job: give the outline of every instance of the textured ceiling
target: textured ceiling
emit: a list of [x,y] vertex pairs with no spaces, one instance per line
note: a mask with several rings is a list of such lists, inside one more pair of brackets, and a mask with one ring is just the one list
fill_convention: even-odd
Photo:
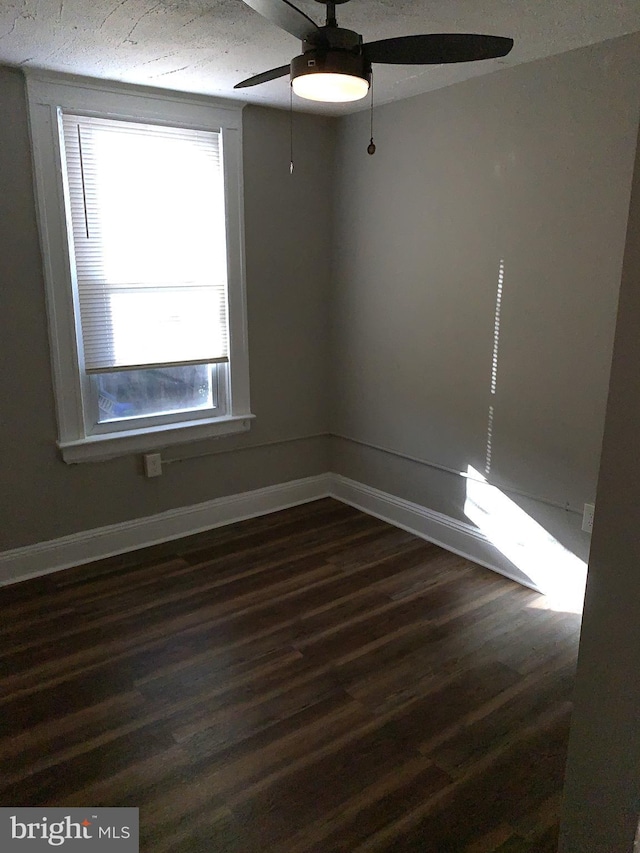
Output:
[[[287,77],[235,93],[232,85],[251,75],[286,63],[301,50],[299,42],[247,7],[241,0],[0,0],[0,63],[53,70],[219,96],[282,107],[289,105],[289,89]],[[516,46],[505,59],[448,66],[374,66],[376,102],[381,103],[401,99],[485,73],[640,30],[640,0],[407,0],[354,0],[337,8],[339,25],[361,32],[365,41],[400,35],[435,32],[480,32],[514,37]],[[298,101],[294,108],[337,114],[363,109],[367,102],[341,106],[327,106]],[[314,0],[298,0],[297,5],[321,24],[325,7]]]

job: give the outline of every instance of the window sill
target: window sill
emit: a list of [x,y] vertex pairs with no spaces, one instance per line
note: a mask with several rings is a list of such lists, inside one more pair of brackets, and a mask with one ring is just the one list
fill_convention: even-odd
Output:
[[143,429],[125,431],[91,436],[76,440],[57,442],[64,461],[69,464],[103,460],[166,447],[175,444],[182,444],[208,438],[217,437],[248,431],[254,414],[175,423]]

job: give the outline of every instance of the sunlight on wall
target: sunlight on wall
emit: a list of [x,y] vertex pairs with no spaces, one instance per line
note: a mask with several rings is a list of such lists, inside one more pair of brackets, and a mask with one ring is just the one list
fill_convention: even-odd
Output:
[[587,574],[587,564],[566,548],[536,521],[501,491],[488,483],[481,473],[469,465],[467,470],[466,497],[464,511],[467,517],[485,534],[492,544],[524,574],[548,597],[548,603],[553,609],[576,613],[581,613]]
[[498,366],[501,313],[505,266],[504,260],[501,258],[499,266],[498,281],[494,319],[494,333],[492,359],[491,384],[490,388],[492,396],[496,394]]
[[[497,386],[498,364],[500,333],[501,311],[505,268],[504,259],[501,259],[499,265],[494,321],[492,360],[490,387],[491,400],[495,398]],[[488,414],[487,437],[485,465],[485,475],[489,476],[491,469],[492,453],[493,433],[495,409],[493,403],[489,404]]]

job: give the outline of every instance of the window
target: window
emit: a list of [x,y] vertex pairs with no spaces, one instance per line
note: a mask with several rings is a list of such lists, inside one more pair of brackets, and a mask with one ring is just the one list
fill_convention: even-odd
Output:
[[247,429],[250,421],[243,256],[241,149],[241,109],[215,106],[208,99],[162,93],[39,74],[27,78],[59,428],[59,445],[67,462],[114,456]]

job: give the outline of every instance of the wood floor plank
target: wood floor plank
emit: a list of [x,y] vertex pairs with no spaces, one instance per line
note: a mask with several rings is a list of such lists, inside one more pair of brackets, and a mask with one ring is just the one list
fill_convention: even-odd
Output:
[[341,804],[339,809],[322,815],[316,822],[307,826],[299,833],[288,840],[288,846],[297,853],[323,853],[327,850],[348,853],[373,834],[386,826],[408,809],[418,804],[448,785],[449,777],[427,759],[418,758],[403,762],[402,768],[385,775],[380,775],[372,784],[362,787],[359,792]]
[[553,610],[542,597],[442,549],[330,499],[325,499],[0,589],[0,801],[13,806],[139,806],[144,853],[314,853],[552,853],[556,846],[580,616]]
[[[410,742],[403,739],[393,727],[386,725],[350,740],[340,748],[314,762],[312,774],[305,767],[278,780],[249,797],[244,795],[234,801],[233,810],[245,827],[255,827],[266,847],[283,841],[292,833],[325,814],[337,811],[350,797],[379,776],[399,772],[404,762],[414,757]],[[287,802],[287,810],[277,810],[276,803]]]

